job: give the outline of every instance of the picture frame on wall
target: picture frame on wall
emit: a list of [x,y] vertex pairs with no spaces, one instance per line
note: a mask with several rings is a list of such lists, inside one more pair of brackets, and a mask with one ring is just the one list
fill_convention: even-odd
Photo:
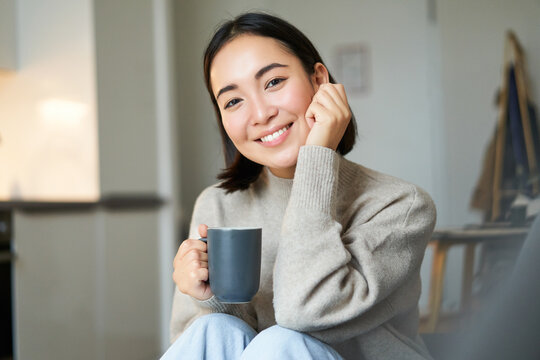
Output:
[[369,49],[366,45],[359,43],[355,44],[351,44],[338,46],[335,51],[335,57],[336,81],[343,84],[348,94],[360,95],[369,93],[371,80],[370,71]]

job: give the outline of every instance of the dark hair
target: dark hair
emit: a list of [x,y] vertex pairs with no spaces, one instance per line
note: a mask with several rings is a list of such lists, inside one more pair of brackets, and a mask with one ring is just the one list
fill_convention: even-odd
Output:
[[[239,152],[227,134],[222,123],[221,113],[212,89],[210,77],[210,71],[213,59],[223,46],[238,36],[244,34],[256,35],[275,39],[300,60],[307,74],[310,75],[314,73],[314,65],[319,62],[324,64],[318,52],[309,39],[294,26],[282,19],[265,13],[245,13],[232,20],[226,22],[220,26],[207,46],[204,57],[204,73],[206,86],[213,103],[222,140],[226,166],[218,176],[221,181],[219,187],[226,189],[227,193],[246,189],[260,176],[263,166],[248,159]],[[343,155],[347,154],[354,146],[356,134],[356,126],[354,114],[352,116],[350,122],[337,148],[338,152]],[[333,78],[329,73],[329,79],[331,83],[336,83]]]

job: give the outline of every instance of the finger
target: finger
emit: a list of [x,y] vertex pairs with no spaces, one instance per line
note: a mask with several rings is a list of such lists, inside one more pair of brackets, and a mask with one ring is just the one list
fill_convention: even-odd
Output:
[[322,89],[332,96],[336,102],[337,103],[349,104],[348,103],[348,102],[344,86],[341,84],[327,84],[324,86],[322,86]]
[[306,111],[306,112],[305,116],[304,116],[309,127],[310,128],[312,128],[315,122],[315,113],[313,107],[312,109],[313,104],[312,102],[308,108]]
[[[333,100],[332,104],[331,102],[325,103],[325,105],[337,115],[339,115],[343,119],[349,120],[351,116],[351,111],[347,99],[343,85],[339,84],[327,84],[328,86],[323,86],[322,93],[326,95],[321,97],[321,99],[331,98]],[[335,103],[335,107],[331,106]]]
[[198,226],[198,230],[199,234],[202,238],[206,238],[207,236],[207,232],[208,226],[205,224],[201,224]]
[[315,122],[315,118],[313,117],[307,117],[305,118],[307,123],[307,124],[310,129],[314,126]]
[[208,268],[200,267],[191,271],[190,270],[190,275],[191,279],[199,282],[203,282],[208,281],[209,277],[209,273]]
[[206,252],[199,252],[198,257],[199,255],[199,260],[202,261],[208,262],[208,253]]
[[197,260],[190,263],[180,267],[176,268],[172,276],[174,281],[181,292],[190,294],[194,288],[198,287],[201,282],[208,281],[208,263],[205,261],[199,261]]
[[189,265],[190,269],[194,270],[203,269],[208,269],[208,261],[197,260],[193,260]]
[[312,127],[316,123],[322,121],[330,116],[331,116],[331,112],[328,109],[328,108],[321,104],[316,102],[313,102],[309,107],[309,111],[306,115],[306,120],[311,119],[313,119],[313,125],[310,126]]
[[199,267],[188,270],[184,273],[180,272],[176,275],[176,282],[180,287],[189,292],[190,291],[198,286],[200,282],[207,281],[208,277],[207,275],[208,269]]
[[180,292],[191,296],[196,298],[200,300],[204,300],[208,299],[213,295],[208,282],[209,276],[209,272],[207,268],[202,267],[195,269],[183,272],[179,271],[175,271],[173,274],[173,278]]
[[[312,121],[314,123],[322,119],[317,118],[324,114],[330,114],[334,111],[339,111],[337,105],[333,103],[332,99],[326,94],[319,94],[319,93],[314,96],[313,100],[306,111],[305,118]],[[322,111],[324,110],[331,110],[329,111]],[[310,125],[313,126],[313,124]]]
[[207,281],[203,283],[205,285],[203,286],[202,287],[202,293],[200,299],[201,300],[205,300],[210,299],[213,295],[213,294],[209,285]]
[[336,100],[333,96],[338,96],[338,101],[341,102],[341,100],[337,94],[331,94],[330,89],[325,89],[321,88],[313,98],[313,102],[318,103],[322,105],[333,112],[338,112],[342,106]]
[[202,241],[195,239],[187,239],[182,242],[175,258],[175,262],[178,259],[182,259],[189,251],[193,250],[197,250],[202,252],[206,252],[207,250],[207,244]]
[[208,254],[205,252],[200,251],[193,249],[195,250],[191,250],[184,255],[181,259],[187,262],[195,260],[202,261],[208,261]]
[[197,271],[202,268],[208,269],[208,262],[199,260],[195,259],[197,260],[192,260],[187,263],[186,268],[189,271]]
[[335,84],[335,88],[338,93],[344,102],[348,104],[348,101],[344,85],[342,84]]
[[[321,100],[330,98],[335,106],[335,110],[340,112],[344,116],[349,113],[349,107],[346,95],[344,89],[343,85],[339,84],[325,84],[328,86],[321,86],[320,90],[321,94]],[[329,102],[328,104],[324,104],[329,107],[332,106]]]

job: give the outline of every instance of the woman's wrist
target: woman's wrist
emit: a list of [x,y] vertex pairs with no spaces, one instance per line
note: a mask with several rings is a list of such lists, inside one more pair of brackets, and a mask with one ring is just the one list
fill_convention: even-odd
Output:
[[317,209],[324,212],[332,211],[335,194],[339,173],[339,167],[340,157],[336,152],[329,148],[316,145],[310,145],[306,144],[300,148],[291,197],[292,205],[300,207],[304,209]]

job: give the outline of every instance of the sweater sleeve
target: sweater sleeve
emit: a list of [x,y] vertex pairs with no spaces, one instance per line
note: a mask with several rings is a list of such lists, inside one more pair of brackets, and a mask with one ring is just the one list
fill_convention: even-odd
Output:
[[[172,344],[187,328],[195,320],[201,316],[212,313],[224,313],[233,315],[243,320],[256,330],[257,322],[256,317],[249,304],[228,304],[222,303],[213,296],[209,300],[201,301],[182,293],[175,286],[170,325],[170,339]],[[190,227],[189,238],[196,239],[200,238],[198,231],[198,224],[205,224],[211,227],[219,226],[223,226],[220,212],[222,208],[219,203],[218,189],[211,187],[200,193],[195,204]]]
[[282,234],[274,270],[274,305],[277,323],[281,326],[308,333],[324,341],[331,343],[340,342],[374,329],[400,313],[417,306],[419,290],[407,291],[408,284],[413,284],[417,277],[427,243],[434,226],[435,210],[429,195],[413,185],[403,184],[395,194],[382,193],[388,200],[371,214],[353,214],[345,228],[336,220],[338,209],[337,191],[340,156],[330,149],[314,146],[303,146],[300,151],[292,191],[282,226]]

